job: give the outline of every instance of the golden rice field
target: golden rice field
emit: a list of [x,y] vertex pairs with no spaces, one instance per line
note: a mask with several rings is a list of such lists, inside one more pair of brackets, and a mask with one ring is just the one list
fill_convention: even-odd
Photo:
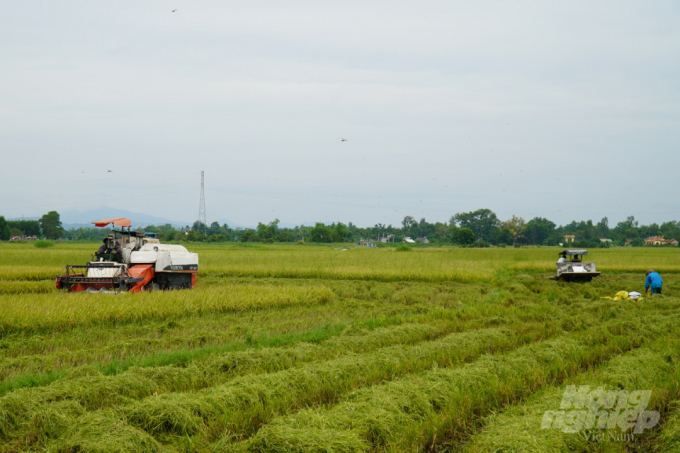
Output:
[[[424,248],[403,252],[347,246],[243,245],[189,245],[200,257],[199,283],[195,290],[133,294],[68,294],[54,289],[54,278],[66,264],[86,263],[97,244],[60,244],[47,249],[0,243],[0,452],[574,452],[680,452],[680,249],[594,249],[589,256],[604,274],[586,285],[552,282],[557,248]],[[597,400],[608,411],[582,430],[572,411],[563,425],[545,426],[546,413],[559,412],[567,386],[586,386],[613,395],[651,390],[645,409],[658,414],[658,420],[636,434],[631,399]],[[603,299],[622,290],[644,292],[644,270],[654,268],[664,276],[664,294],[640,301]]]

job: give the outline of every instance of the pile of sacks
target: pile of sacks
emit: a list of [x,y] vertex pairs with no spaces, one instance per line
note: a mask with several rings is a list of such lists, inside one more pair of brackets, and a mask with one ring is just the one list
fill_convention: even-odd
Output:
[[642,295],[641,293],[637,292],[633,292],[619,291],[613,298],[608,296],[602,297],[603,299],[612,300],[643,300]]

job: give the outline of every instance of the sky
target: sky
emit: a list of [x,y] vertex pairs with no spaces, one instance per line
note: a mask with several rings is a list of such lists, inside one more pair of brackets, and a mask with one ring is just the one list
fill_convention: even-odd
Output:
[[559,224],[607,216],[611,226],[631,215],[643,224],[680,219],[680,2],[672,1],[375,1],[125,1],[108,2],[28,0],[4,3],[0,17],[0,215],[36,217],[48,211],[75,212],[106,206],[187,222],[198,219],[201,171],[205,171],[206,220],[248,227],[277,218],[284,224],[351,222],[357,225],[399,224],[406,215],[445,223],[454,214],[488,207],[501,219],[545,217]]

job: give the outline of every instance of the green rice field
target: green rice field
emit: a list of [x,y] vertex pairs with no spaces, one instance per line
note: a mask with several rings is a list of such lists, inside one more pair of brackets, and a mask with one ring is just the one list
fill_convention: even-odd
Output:
[[[680,452],[680,250],[644,248],[593,249],[588,257],[604,274],[587,284],[553,282],[557,248],[475,248],[435,247],[398,251],[393,248],[356,248],[350,245],[189,245],[200,257],[198,285],[194,290],[130,294],[68,293],[56,291],[53,281],[66,264],[85,264],[98,244],[61,244],[41,249],[29,244],[1,243],[0,248],[0,452],[572,452]],[[546,412],[560,410],[567,386],[587,386],[607,392],[652,391],[646,409],[658,413],[658,422],[637,434],[621,425],[571,431],[543,426]],[[657,269],[664,278],[663,294],[637,301],[611,299],[618,291],[643,291],[646,269]]]

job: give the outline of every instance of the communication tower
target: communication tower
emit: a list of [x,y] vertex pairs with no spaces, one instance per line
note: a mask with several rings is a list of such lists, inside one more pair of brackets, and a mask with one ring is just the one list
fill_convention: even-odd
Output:
[[[202,233],[207,235],[207,228],[206,211],[205,204],[204,181],[204,171],[201,171],[201,186],[199,208],[199,212],[198,216],[199,228],[203,229]],[[201,228],[200,224],[204,225]]]

